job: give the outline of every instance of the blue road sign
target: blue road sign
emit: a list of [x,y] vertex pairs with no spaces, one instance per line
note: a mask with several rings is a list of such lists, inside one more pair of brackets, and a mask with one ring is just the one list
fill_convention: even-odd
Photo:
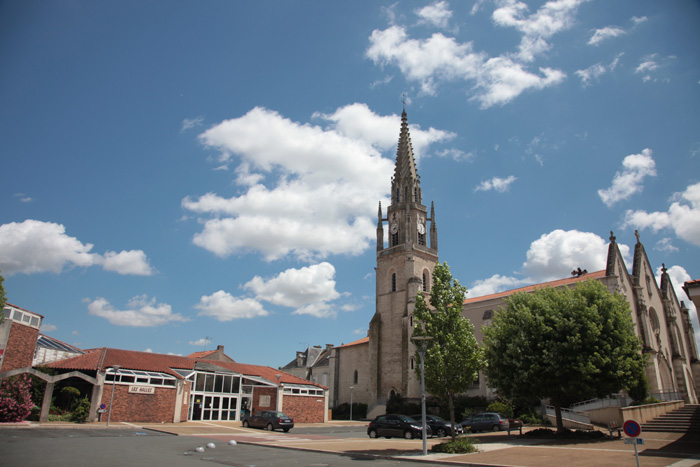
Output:
[[639,423],[634,420],[626,420],[623,425],[623,432],[630,437],[638,437],[641,433],[641,427]]

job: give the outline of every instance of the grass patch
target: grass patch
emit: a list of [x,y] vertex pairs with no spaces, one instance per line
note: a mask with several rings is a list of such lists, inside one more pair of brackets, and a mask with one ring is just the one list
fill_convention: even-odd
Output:
[[477,448],[475,442],[479,441],[467,436],[456,438],[455,442],[451,441],[445,442],[431,446],[431,452],[438,453],[442,453],[463,454],[477,452]]

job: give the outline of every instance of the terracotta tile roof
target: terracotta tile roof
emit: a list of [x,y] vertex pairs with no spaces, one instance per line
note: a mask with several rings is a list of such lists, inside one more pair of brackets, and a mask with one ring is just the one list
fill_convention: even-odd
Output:
[[369,337],[364,337],[364,338],[357,340],[347,344],[344,344],[340,346],[337,346],[340,348],[352,346],[357,345],[364,344],[369,342]]
[[90,349],[86,354],[48,364],[50,368],[89,371],[103,370],[117,364],[125,369],[160,372],[172,375],[180,379],[183,378],[173,369],[193,369],[196,363],[200,361],[245,375],[261,377],[273,383],[277,382],[276,374],[282,375],[280,383],[312,385],[325,388],[321,385],[307,381],[271,367],[245,364],[234,362],[223,362],[204,359],[145,352],[107,348]]
[[196,352],[190,353],[192,354],[187,355],[188,358],[204,358],[218,351],[215,349],[213,350]]
[[473,303],[486,300],[505,297],[517,292],[530,292],[538,288],[549,287],[557,287],[591,279],[599,279],[605,277],[606,270],[601,270],[583,275],[579,277],[571,277],[543,283],[536,284],[515,289],[478,297],[466,299],[463,303]]

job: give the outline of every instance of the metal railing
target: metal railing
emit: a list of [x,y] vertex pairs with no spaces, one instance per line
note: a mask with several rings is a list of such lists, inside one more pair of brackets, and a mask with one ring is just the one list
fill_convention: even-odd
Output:
[[673,390],[662,390],[658,391],[654,391],[650,392],[650,396],[655,398],[663,402],[675,401],[680,400],[684,400],[680,392],[681,391]]

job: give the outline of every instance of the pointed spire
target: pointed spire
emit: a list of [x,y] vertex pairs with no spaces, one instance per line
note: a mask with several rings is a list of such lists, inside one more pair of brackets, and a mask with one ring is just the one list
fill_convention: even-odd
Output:
[[401,118],[402,119],[400,135],[398,144],[394,176],[392,186],[393,191],[392,196],[395,202],[415,202],[420,203],[419,178],[416,167],[407,120],[407,114],[404,107]]

